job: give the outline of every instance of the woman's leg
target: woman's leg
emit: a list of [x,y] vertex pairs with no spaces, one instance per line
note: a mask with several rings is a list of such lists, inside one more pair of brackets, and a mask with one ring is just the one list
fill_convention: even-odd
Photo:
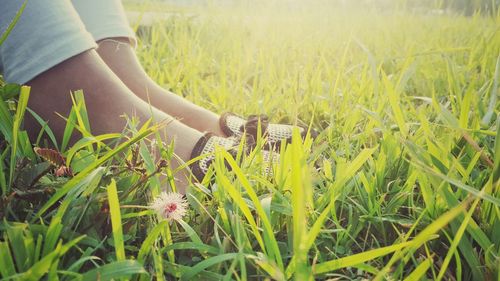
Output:
[[[155,121],[169,121],[164,130],[165,134],[161,134],[164,141],[169,142],[175,139],[175,152],[182,162],[172,161],[173,166],[176,167],[189,160],[193,149],[197,141],[202,137],[202,133],[179,122],[163,112],[151,107],[132,93],[108,67],[94,50],[89,50],[75,56],[42,73],[26,83],[31,86],[31,93],[28,106],[46,120],[58,139],[61,139],[66,123],[57,113],[67,117],[72,104],[70,92],[79,89],[83,89],[91,128],[93,134],[118,133],[124,129],[125,123],[123,115],[136,116],[143,122],[153,117]],[[177,181],[177,187],[180,192],[184,192],[187,186],[189,174],[187,170],[175,175]],[[41,128],[33,118],[26,118],[25,128],[33,135]]]
[[177,118],[182,122],[201,131],[209,131],[221,136],[225,136],[219,125],[219,116],[208,110],[192,103],[182,97],[177,95],[162,88],[151,79],[143,69],[139,62],[131,45],[127,43],[125,38],[113,38],[112,40],[106,39],[99,41],[97,51],[100,56],[119,78],[139,97],[159,109]]
[[140,98],[157,108],[177,118],[182,122],[200,131],[210,131],[224,137],[224,134],[219,125],[219,116],[208,110],[196,105],[181,97],[162,88],[153,81],[143,69],[138,60],[131,44],[135,44],[135,37],[128,23],[120,0],[72,0],[73,4],[80,16],[87,29],[98,43],[97,52],[106,63],[124,83],[131,90]]
[[[28,106],[46,120],[59,139],[61,139],[67,122],[57,115],[68,116],[72,105],[70,93],[81,88],[84,94],[91,128],[93,134],[118,133],[124,129],[126,120],[123,115],[138,117],[142,122],[152,118],[158,122],[164,121],[169,123],[165,128],[166,141],[170,141],[175,138],[182,140],[176,142],[176,153],[184,162],[188,160],[195,143],[202,136],[201,132],[187,126],[161,111],[151,107],[132,93],[108,67],[94,50],[89,50],[70,58],[42,73],[26,83],[32,88]],[[39,125],[29,118],[25,129],[35,134],[39,131]]]

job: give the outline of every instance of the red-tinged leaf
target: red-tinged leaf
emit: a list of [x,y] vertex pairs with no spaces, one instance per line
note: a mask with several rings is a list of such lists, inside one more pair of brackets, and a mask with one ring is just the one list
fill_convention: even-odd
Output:
[[35,147],[34,149],[35,153],[45,160],[46,161],[57,167],[60,167],[65,165],[65,159],[60,152],[57,151],[53,149],[45,148],[41,148]]

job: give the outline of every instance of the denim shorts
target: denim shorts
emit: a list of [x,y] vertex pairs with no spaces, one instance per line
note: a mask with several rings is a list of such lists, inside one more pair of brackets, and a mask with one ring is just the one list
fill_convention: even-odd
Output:
[[[5,41],[0,47],[0,71],[3,75],[6,82],[24,84],[45,71],[70,58],[83,52],[96,47],[96,42],[105,38],[126,37],[130,39],[132,44],[136,44],[134,33],[129,25],[120,0],[29,0],[18,21]],[[18,0],[0,0],[0,34],[3,34],[10,24],[24,1]]]

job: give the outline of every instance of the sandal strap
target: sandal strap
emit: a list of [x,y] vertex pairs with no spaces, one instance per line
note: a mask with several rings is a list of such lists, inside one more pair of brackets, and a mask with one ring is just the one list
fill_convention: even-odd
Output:
[[[198,157],[203,154],[203,151],[208,141],[213,135],[213,133],[206,133],[198,140],[193,149],[190,158],[193,159]],[[199,163],[201,159],[191,164],[190,163],[190,167],[191,171],[197,180],[201,181],[206,173],[206,171],[203,171],[202,167]]]
[[242,118],[231,112],[226,112],[221,115],[219,119],[219,125],[222,131],[228,136],[242,136],[242,132],[240,130],[241,126],[245,124],[246,120]]
[[[251,140],[253,137],[254,143],[257,136],[258,128],[259,123],[262,135],[267,138],[268,147],[275,150],[279,149],[281,142],[291,143],[293,128],[298,127],[302,138],[304,139],[308,131],[307,127],[269,123],[269,118],[265,115],[250,115],[247,120],[244,119],[230,112],[225,112],[219,120],[220,126],[224,133],[229,136],[238,136],[240,137],[246,134],[246,138],[251,144]],[[313,139],[319,134],[316,131],[311,129],[310,134]]]
[[259,124],[260,126],[260,130],[262,135],[266,135],[268,131],[269,123],[269,119],[267,115],[260,114],[262,115],[250,115],[247,120],[244,124],[240,126],[240,132],[248,134],[256,138],[259,130]]
[[[222,146],[235,160],[237,157],[238,150],[236,149],[240,143],[241,138],[232,136],[234,137],[225,138],[217,136],[210,132],[203,135],[196,143],[191,154],[191,159],[201,158],[190,164],[190,168],[195,178],[200,182],[203,180],[215,158],[215,146]],[[279,154],[271,150],[266,150],[261,150],[265,168],[263,172],[266,176],[272,175],[272,163],[276,163],[279,162]],[[247,137],[243,153],[247,155],[256,147],[252,137]],[[229,171],[231,168],[229,163],[225,162],[226,167]]]
[[221,146],[230,153],[234,156],[235,153],[234,148],[238,145],[239,141],[237,137],[231,137],[227,138],[216,136],[215,134],[208,132],[199,139],[195,145],[191,154],[191,159],[197,158],[202,155],[206,155],[200,159],[199,159],[190,165],[191,171],[198,181],[202,181],[208,171],[211,164],[215,158],[214,152],[216,146]]

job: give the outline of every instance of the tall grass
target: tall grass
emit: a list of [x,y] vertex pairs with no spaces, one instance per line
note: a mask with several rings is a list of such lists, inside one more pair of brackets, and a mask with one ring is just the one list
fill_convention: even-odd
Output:
[[[94,136],[90,133],[82,93],[76,93],[64,140],[58,146],[77,175],[71,178],[56,177],[41,159],[37,159],[20,125],[30,89],[4,85],[0,107],[2,142],[0,146],[1,225],[0,273],[3,278],[108,280],[119,278],[131,280],[246,280],[405,279],[496,280],[500,278],[500,129],[498,100],[500,73],[500,17],[468,17],[409,13],[402,11],[353,10],[351,6],[260,2],[254,5],[221,7],[211,6],[175,16],[142,30],[137,52],[148,74],[161,85],[215,112],[233,111],[243,114],[267,113],[274,122],[311,124],[322,132],[316,140],[300,141],[297,133],[292,144],[282,147],[280,162],[272,165],[272,176],[263,176],[264,165],[258,151],[237,159],[219,150],[212,170],[202,183],[190,186],[187,195],[191,210],[182,222],[160,222],[153,212],[144,208],[161,189],[169,189],[170,168],[161,166],[147,149],[145,137],[161,130],[160,126],[131,127],[121,135]],[[72,130],[83,131],[84,138],[71,147],[68,142]],[[172,157],[170,146],[158,148],[164,158]]]

